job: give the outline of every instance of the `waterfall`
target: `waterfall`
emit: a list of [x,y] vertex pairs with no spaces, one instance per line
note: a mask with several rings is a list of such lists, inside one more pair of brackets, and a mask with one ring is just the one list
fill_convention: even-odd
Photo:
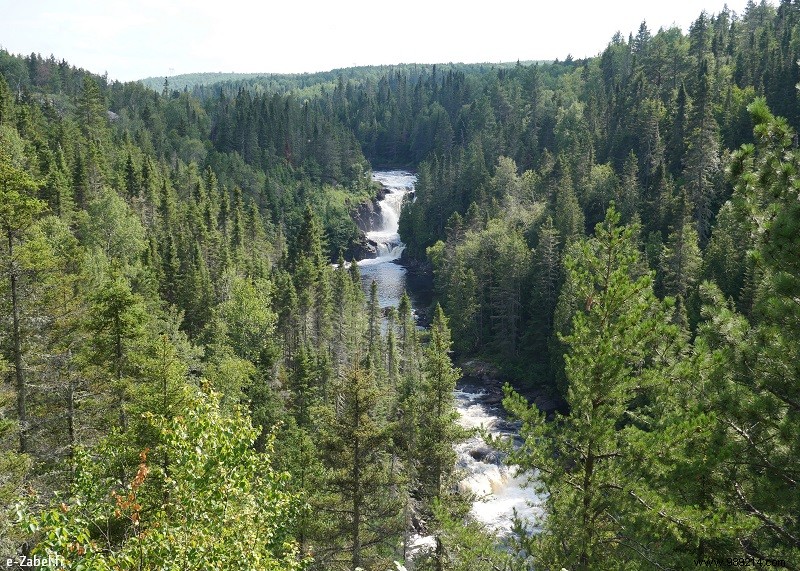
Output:
[[[514,514],[529,521],[536,520],[541,514],[542,499],[532,487],[526,487],[526,477],[516,474],[516,467],[505,463],[505,456],[485,443],[481,435],[475,434],[456,446],[457,464],[464,476],[460,483],[461,490],[473,493],[476,498],[471,511],[473,517],[494,531],[502,534],[511,530]],[[456,407],[459,414],[459,424],[466,429],[483,429],[494,438],[515,439],[518,435],[515,426],[504,420],[501,411],[485,402],[486,392],[478,388],[461,386],[455,391]]]
[[371,265],[399,259],[405,247],[399,236],[399,220],[404,199],[413,189],[415,176],[409,173],[401,171],[374,172],[373,178],[382,184],[387,191],[383,199],[378,202],[380,213],[380,223],[378,227],[366,232],[366,239],[376,245],[377,258],[367,259],[359,261],[359,265]]
[[[505,463],[505,456],[487,445],[477,433],[456,446],[457,466],[462,478],[460,488],[477,496],[471,511],[473,518],[482,523],[489,529],[501,535],[510,532],[514,513],[522,518],[532,520],[541,513],[542,499],[533,488],[525,486],[525,477],[516,476],[514,467]],[[403,201],[414,189],[415,175],[401,171],[373,172],[373,178],[381,183],[387,191],[378,204],[380,211],[380,223],[366,233],[366,238],[375,245],[379,257],[358,261],[365,291],[369,293],[370,285],[374,279],[378,286],[380,307],[397,306],[403,292],[408,286],[406,268],[397,263],[405,247],[398,232],[399,222]],[[460,425],[468,429],[482,428],[493,436],[513,439],[518,437],[517,428],[505,420],[502,409],[478,386],[468,386],[462,381],[454,395]],[[411,549],[413,553],[430,549],[436,544],[432,536],[415,535],[411,540]]]

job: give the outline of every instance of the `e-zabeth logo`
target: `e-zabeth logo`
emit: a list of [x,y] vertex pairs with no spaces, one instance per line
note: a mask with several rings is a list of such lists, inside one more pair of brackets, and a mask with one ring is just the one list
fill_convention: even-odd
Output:
[[41,556],[37,555],[31,557],[24,555],[20,555],[12,558],[7,558],[5,562],[6,568],[11,568],[13,567],[27,569],[38,569],[64,567],[65,563],[62,557],[58,555]]

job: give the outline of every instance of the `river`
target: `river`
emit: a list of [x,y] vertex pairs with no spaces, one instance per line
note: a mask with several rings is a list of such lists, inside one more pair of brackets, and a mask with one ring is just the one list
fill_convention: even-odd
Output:
[[[473,492],[477,498],[472,507],[472,516],[497,533],[504,534],[510,530],[515,511],[520,517],[530,519],[540,513],[542,500],[531,487],[524,487],[524,477],[514,476],[514,467],[505,464],[503,455],[488,446],[477,433],[456,446],[458,468],[462,473],[461,489]],[[368,231],[365,236],[376,245],[378,257],[358,261],[365,290],[368,294],[372,280],[376,281],[381,307],[397,306],[404,290],[408,288],[413,305],[419,298],[411,284],[406,268],[398,262],[405,247],[398,232],[402,203],[414,189],[415,175],[404,171],[377,171],[372,174],[388,191],[379,204],[381,225]],[[495,436],[517,437],[516,427],[505,419],[500,406],[487,402],[487,393],[474,383],[461,380],[454,394],[460,424],[467,429],[483,428]],[[418,538],[417,543],[424,546],[427,538]]]

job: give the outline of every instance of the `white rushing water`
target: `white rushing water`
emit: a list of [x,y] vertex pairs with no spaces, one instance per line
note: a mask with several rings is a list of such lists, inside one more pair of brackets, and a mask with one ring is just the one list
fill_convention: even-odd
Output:
[[385,171],[373,173],[373,179],[381,183],[388,191],[382,200],[378,202],[381,218],[381,223],[380,227],[372,229],[366,233],[366,238],[376,244],[377,257],[358,261],[359,266],[379,264],[399,259],[405,247],[400,238],[399,231],[399,221],[403,202],[405,198],[413,189],[416,178],[413,174],[403,171]]
[[460,416],[459,423],[463,428],[476,431],[471,437],[456,446],[458,466],[466,476],[461,481],[461,489],[473,493],[476,499],[472,507],[472,516],[494,531],[502,534],[510,531],[515,515],[533,524],[541,514],[542,499],[532,487],[526,486],[526,477],[517,475],[515,466],[506,464],[504,455],[488,445],[477,431],[481,429],[496,438],[514,439],[517,435],[515,428],[502,418],[500,411],[483,402],[486,393],[478,389],[464,387],[455,391],[456,407]]
[[[476,495],[472,510],[473,517],[495,532],[502,534],[510,531],[515,511],[522,518],[532,519],[540,513],[541,499],[532,487],[524,487],[524,477],[515,477],[513,466],[506,465],[502,454],[488,446],[479,434],[475,433],[467,440],[456,446],[458,468],[463,474],[461,488]],[[381,226],[366,233],[366,237],[377,245],[378,258],[358,260],[366,292],[374,279],[377,283],[381,307],[397,306],[406,285],[406,269],[397,263],[404,248],[398,230],[403,201],[414,189],[415,175],[404,171],[374,172],[373,178],[382,183],[389,191],[379,203],[381,218]],[[514,427],[503,419],[501,410],[484,402],[487,393],[473,387],[462,386],[454,394],[460,424],[467,429],[484,429],[494,436],[513,438],[516,434]],[[432,537],[416,536],[413,542],[415,548],[425,549],[432,545]]]

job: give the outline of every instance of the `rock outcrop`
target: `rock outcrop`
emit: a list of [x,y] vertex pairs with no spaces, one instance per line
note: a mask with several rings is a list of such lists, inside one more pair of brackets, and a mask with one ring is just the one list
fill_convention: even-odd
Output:
[[382,186],[376,194],[375,198],[370,201],[364,202],[359,204],[352,213],[352,218],[361,232],[364,233],[374,230],[381,225],[382,219],[380,207],[378,203],[383,199],[389,190]]

